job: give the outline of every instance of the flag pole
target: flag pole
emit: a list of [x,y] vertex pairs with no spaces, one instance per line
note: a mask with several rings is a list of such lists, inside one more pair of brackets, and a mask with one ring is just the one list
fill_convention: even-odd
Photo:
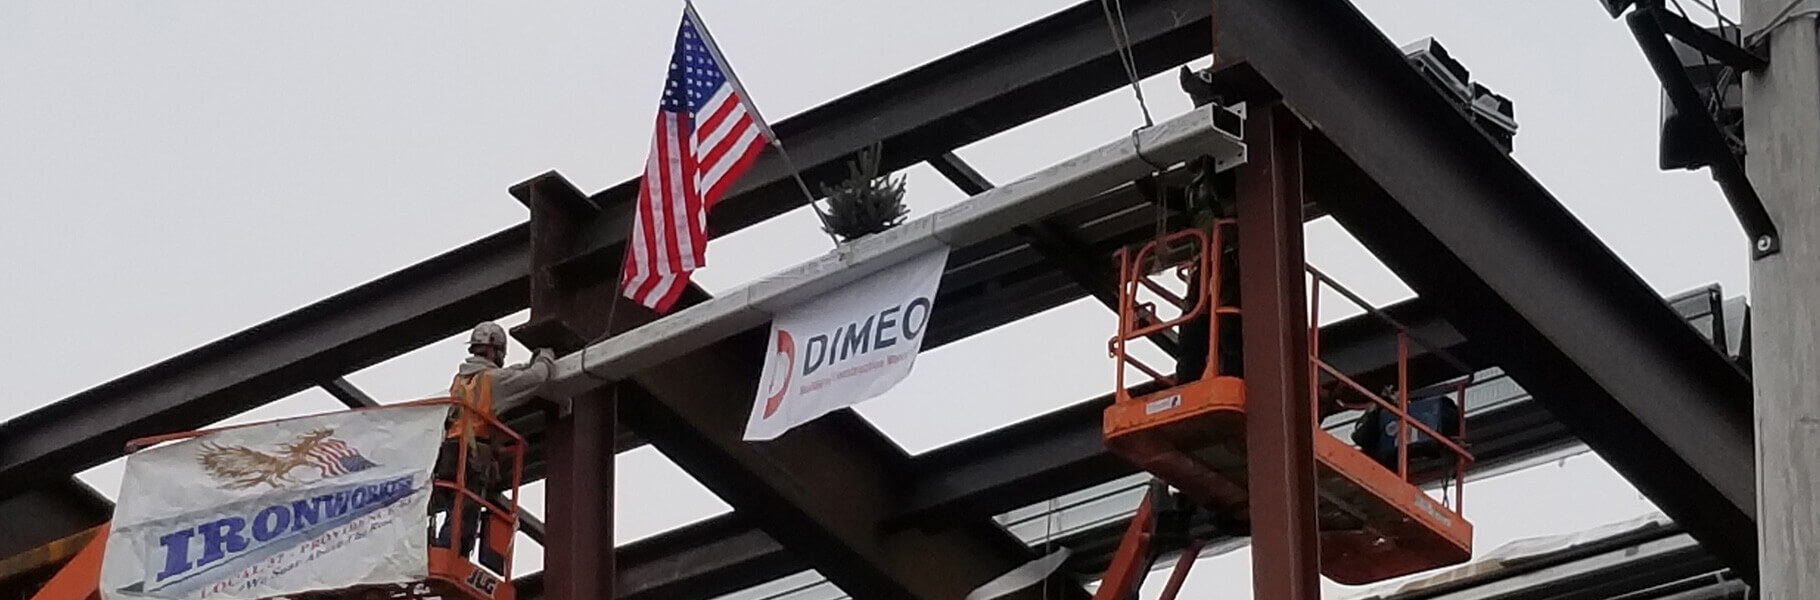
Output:
[[705,23],[693,5],[692,0],[684,0],[686,13],[700,31],[704,45],[718,63],[725,66],[725,76],[745,105],[747,111],[752,114],[753,120],[770,142],[771,146],[776,150],[823,227],[824,231],[838,246],[839,242],[829,226],[829,217],[823,211],[817,202],[817,197],[807,185],[800,172],[781,143],[781,139],[772,129],[756,107],[756,103],[743,86],[731,65],[723,55]]

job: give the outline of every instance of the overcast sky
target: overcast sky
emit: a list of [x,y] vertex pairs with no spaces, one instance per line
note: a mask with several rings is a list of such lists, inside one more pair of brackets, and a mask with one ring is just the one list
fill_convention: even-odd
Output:
[[[130,3],[24,1],[0,3],[0,190],[4,190],[0,309],[16,319],[0,402],[0,419],[20,414],[523,221],[526,211],[504,192],[510,185],[554,168],[590,192],[630,178],[641,168],[680,5],[675,0],[504,2],[224,3],[168,0]],[[1589,0],[1362,0],[1359,6],[1398,44],[1436,35],[1484,83],[1517,104],[1517,159],[1658,291],[1668,295],[1717,281],[1732,295],[1746,292],[1744,238],[1708,174],[1656,171],[1657,85],[1625,28]],[[1068,0],[924,0],[913,7],[879,2],[698,0],[698,7],[765,116],[775,121],[1067,6]],[[924,355],[910,380],[860,411],[911,452],[920,452],[1104,393],[1112,380],[1103,345],[1114,323],[1109,312],[1086,300]],[[1479,524],[1481,550],[1528,533],[1571,530],[1651,510],[1595,456],[1488,483],[1467,516]],[[1123,90],[959,151],[995,182],[1010,180],[1123,135],[1142,121],[1129,93]],[[726,510],[726,506],[649,448],[621,456],[619,541],[640,538]],[[807,211],[799,211],[713,243],[700,283],[718,292],[828,250]],[[384,402],[442,391],[463,350],[447,340],[349,377]],[[1381,304],[1409,293],[1329,221],[1310,225],[1310,258]],[[963,198],[927,167],[910,170],[909,199],[918,216]],[[1199,590],[1237,593],[1247,572],[1239,556],[1210,562],[1190,584]],[[268,418],[337,409],[328,395],[312,390],[237,419]],[[1146,84],[1151,110],[1163,119],[1189,107],[1167,74]],[[117,490],[119,469],[105,466],[82,476],[106,494]]]

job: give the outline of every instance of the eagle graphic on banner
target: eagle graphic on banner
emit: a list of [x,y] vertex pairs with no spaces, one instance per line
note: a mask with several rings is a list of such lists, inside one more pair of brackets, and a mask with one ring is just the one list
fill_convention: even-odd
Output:
[[[210,476],[221,482],[224,489],[246,489],[264,484],[275,489],[357,472],[376,466],[353,447],[333,437],[334,429],[317,429],[301,435],[289,443],[277,445],[275,453],[268,453],[239,445],[224,446],[206,442],[200,445],[198,461]],[[307,481],[294,476],[292,472],[301,468],[314,468],[319,476]]]

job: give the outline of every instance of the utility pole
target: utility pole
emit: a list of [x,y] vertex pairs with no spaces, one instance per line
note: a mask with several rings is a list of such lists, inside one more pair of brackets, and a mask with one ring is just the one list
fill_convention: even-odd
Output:
[[1742,0],[1744,30],[1760,41],[1755,49],[1769,59],[1768,68],[1744,76],[1746,172],[1781,235],[1780,252],[1752,262],[1751,272],[1753,379],[1755,387],[1760,597],[1766,600],[1800,600],[1820,598],[1820,40],[1812,11],[1820,10],[1820,0]]

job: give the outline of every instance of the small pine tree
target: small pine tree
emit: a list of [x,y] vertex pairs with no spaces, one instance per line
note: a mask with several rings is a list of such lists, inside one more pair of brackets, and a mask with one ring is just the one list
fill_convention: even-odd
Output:
[[902,223],[910,211],[904,202],[905,180],[903,176],[882,178],[878,176],[882,153],[880,145],[876,144],[860,151],[855,161],[848,162],[849,177],[834,187],[822,185],[822,193],[828,200],[828,208],[823,220],[823,230],[843,242],[849,242],[864,236],[885,231]]

